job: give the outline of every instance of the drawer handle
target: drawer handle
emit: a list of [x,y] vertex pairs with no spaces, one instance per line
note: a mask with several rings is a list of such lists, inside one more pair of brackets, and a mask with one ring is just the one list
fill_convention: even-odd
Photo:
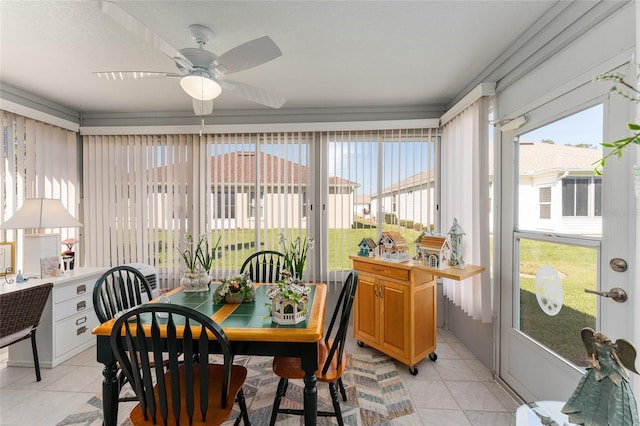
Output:
[[372,270],[374,271],[381,272],[385,270],[386,269],[382,268],[373,267]]
[[86,307],[86,301],[81,301],[77,303],[77,311],[80,311],[85,309]]
[[81,324],[86,323],[87,319],[86,315],[85,317],[80,318],[76,320],[76,325],[80,325]]
[[87,330],[88,329],[84,326],[81,327],[77,329],[77,334],[78,336],[86,332]]
[[86,293],[86,285],[84,284],[80,285],[76,288],[77,294],[82,294]]

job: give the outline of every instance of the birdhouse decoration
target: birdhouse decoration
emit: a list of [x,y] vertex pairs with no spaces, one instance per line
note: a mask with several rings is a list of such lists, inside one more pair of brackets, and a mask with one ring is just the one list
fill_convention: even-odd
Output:
[[369,257],[375,257],[375,249],[377,246],[375,242],[372,238],[363,238],[359,245],[358,256]]
[[462,228],[458,223],[456,218],[454,218],[453,224],[449,230],[448,233],[451,245],[451,253],[449,261],[449,266],[458,268],[462,270],[465,266],[463,258],[463,246],[462,239],[465,234]]
[[445,269],[450,267],[449,262],[451,251],[451,246],[448,239],[445,237],[432,235],[424,232],[418,240],[417,251],[424,266],[435,269]]
[[405,239],[401,235],[399,232],[391,231],[383,231],[378,245],[381,259],[390,261],[401,262],[409,260],[409,249]]

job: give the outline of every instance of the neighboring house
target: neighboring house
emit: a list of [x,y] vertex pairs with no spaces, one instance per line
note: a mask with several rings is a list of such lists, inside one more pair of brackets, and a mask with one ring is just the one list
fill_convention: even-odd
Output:
[[445,269],[449,267],[448,261],[451,251],[451,246],[448,239],[445,237],[432,235],[424,232],[416,241],[417,245],[416,249],[418,258],[424,266],[437,269]]
[[367,195],[356,195],[354,203],[354,214],[365,219],[371,219],[371,197]]
[[371,238],[363,238],[359,245],[359,249],[358,256],[371,257],[375,257],[375,249],[377,245],[376,245],[375,241]]
[[[519,228],[568,234],[601,235],[602,221],[602,209],[601,196],[602,180],[600,176],[594,176],[595,163],[602,157],[602,150],[544,143],[520,142],[519,147],[520,168],[519,189]],[[493,189],[493,174],[490,178],[490,188]],[[490,155],[490,170],[492,170],[492,155]],[[493,223],[493,217],[489,223]]]
[[380,193],[375,193],[371,195],[371,214],[375,216],[380,205],[382,214],[391,213],[395,215],[398,220],[408,220],[424,225],[428,230],[434,222],[435,216],[435,170],[428,170],[409,177],[384,188]]
[[[211,223],[215,229],[293,228],[306,227],[308,208],[308,196],[309,168],[303,165],[268,153],[257,153],[250,151],[238,151],[210,157],[211,176]],[[345,228],[351,227],[354,201],[354,192],[359,184],[331,175],[328,179],[328,196],[326,210],[332,212],[328,217],[328,228]],[[158,172],[162,173],[172,168],[164,168]]]
[[378,244],[381,258],[386,260],[395,261],[405,261],[409,259],[409,249],[405,239],[404,239],[399,232],[391,231],[383,231]]
[[[593,175],[595,164],[602,156],[601,150],[595,149],[544,143],[521,142],[519,146],[520,166],[519,195],[519,227],[525,229],[548,231],[570,234],[601,234],[601,177]],[[374,216],[380,203],[383,213],[394,213],[399,220],[411,220],[427,225],[433,223],[434,214],[434,171],[426,171],[400,181],[383,189],[380,193],[371,195],[371,211]],[[493,200],[493,151],[489,152],[489,171],[490,196]],[[492,209],[489,224],[493,226]],[[451,219],[443,218],[444,223]],[[489,205],[494,206],[490,200]]]

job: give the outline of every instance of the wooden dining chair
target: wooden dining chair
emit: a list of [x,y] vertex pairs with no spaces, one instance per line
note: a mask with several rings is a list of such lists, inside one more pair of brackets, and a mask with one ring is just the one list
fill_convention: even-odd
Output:
[[[132,410],[129,417],[132,425],[178,424],[189,425],[219,425],[228,418],[237,399],[244,425],[250,425],[242,387],[248,374],[245,367],[233,364],[234,356],[228,338],[220,326],[207,316],[185,306],[165,304],[147,304],[120,315],[114,325],[109,339],[116,358],[139,399],[139,403]],[[158,359],[164,356],[169,359],[169,367],[166,371],[160,366],[153,366],[149,353]],[[208,363],[210,353],[222,354],[224,364]]]
[[281,279],[281,271],[283,270],[284,260],[284,254],[280,252],[271,250],[263,250],[255,253],[249,256],[243,263],[240,270],[240,275],[246,271],[249,271],[249,276],[254,283],[274,283]]
[[[318,342],[318,370],[316,371],[317,381],[328,383],[331,398],[334,412],[318,411],[317,415],[324,417],[336,417],[340,426],[344,425],[340,407],[336,385],[338,385],[343,401],[347,401],[346,392],[342,380],[342,376],[346,367],[346,355],[344,351],[347,330],[358,284],[358,271],[352,271],[346,278],[324,339]],[[275,424],[278,413],[304,415],[304,410],[284,408],[280,408],[281,399],[286,395],[289,379],[303,379],[305,375],[300,358],[284,357],[275,357],[272,366],[274,373],[280,377],[270,419],[270,426]]]
[[[152,295],[149,283],[144,275],[137,269],[130,266],[121,265],[111,268],[104,273],[95,283],[93,291],[93,302],[95,312],[100,323],[103,323],[114,318],[125,311],[143,304],[152,299]],[[119,395],[127,380],[121,369],[118,369],[117,375]],[[133,396],[119,397],[118,402],[122,402],[137,401],[137,397]]]
[[46,283],[23,289],[1,294],[0,297],[0,348],[6,347],[23,340],[30,339],[32,348],[34,366],[36,375],[36,381],[41,381],[41,375],[39,363],[36,339],[36,331],[53,285],[52,283]]
[[152,299],[152,295],[150,286],[145,276],[137,269],[133,267],[124,265],[111,268],[104,273],[95,283],[93,291],[93,302],[95,312],[100,323],[103,323],[111,319],[115,318],[117,314],[140,305]]

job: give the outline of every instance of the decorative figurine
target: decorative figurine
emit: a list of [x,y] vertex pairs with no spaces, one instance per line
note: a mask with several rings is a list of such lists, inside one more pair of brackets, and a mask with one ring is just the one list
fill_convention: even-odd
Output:
[[451,252],[449,262],[449,266],[461,269],[464,269],[465,266],[463,258],[463,250],[462,237],[465,233],[457,222],[457,218],[454,217],[454,221],[452,225],[447,234],[450,236]]
[[383,231],[378,246],[381,258],[388,261],[403,262],[410,259],[408,246],[405,240],[399,232],[391,231]]
[[615,343],[611,342],[605,335],[590,328],[582,328],[581,336],[588,353],[591,358],[591,365],[579,383],[572,396],[562,409],[563,413],[568,415],[569,421],[576,424],[588,426],[606,426],[610,425],[623,426],[639,425],[637,406],[626,369],[640,375],[635,367],[636,351],[633,345],[625,339],[617,339]]
[[28,280],[28,278],[25,278],[22,274],[21,270],[18,270],[18,272],[16,278],[16,282],[19,283],[27,282]]
[[363,238],[359,244],[358,256],[369,257],[375,257],[375,251],[376,245],[375,241],[371,238]]
[[435,269],[446,269],[450,266],[449,261],[451,250],[450,244],[447,238],[440,236],[436,236],[429,233],[423,233],[416,241],[417,245],[416,249],[418,256],[422,261],[423,266]]

